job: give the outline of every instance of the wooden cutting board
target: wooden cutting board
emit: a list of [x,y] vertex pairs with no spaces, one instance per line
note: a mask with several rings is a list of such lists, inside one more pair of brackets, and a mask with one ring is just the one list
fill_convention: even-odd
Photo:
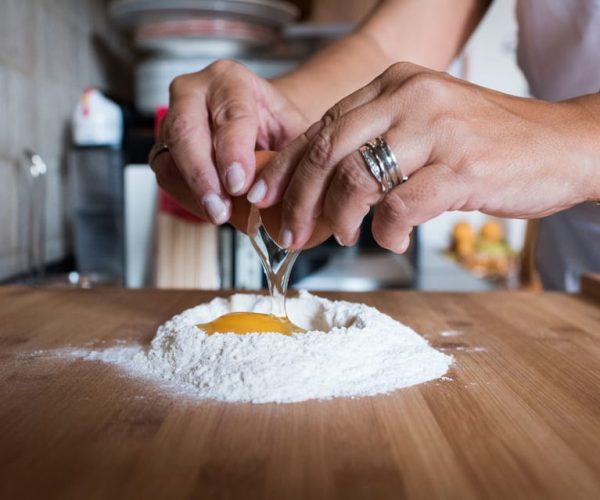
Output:
[[326,294],[331,297],[369,303],[422,333],[434,346],[456,357],[447,380],[434,381],[383,396],[279,405],[226,404],[182,399],[143,381],[129,378],[111,365],[53,357],[46,351],[71,346],[106,346],[116,341],[149,342],[159,324],[183,309],[214,297],[214,293],[171,291],[82,290],[0,287],[0,498],[89,498],[363,499],[498,498],[597,499],[600,491],[600,303],[588,298],[558,294],[381,292],[364,294]]

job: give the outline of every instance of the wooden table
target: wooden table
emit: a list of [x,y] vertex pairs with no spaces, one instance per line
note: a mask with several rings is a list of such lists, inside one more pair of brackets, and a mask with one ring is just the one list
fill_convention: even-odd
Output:
[[[279,405],[228,404],[180,399],[102,363],[49,357],[38,351],[75,346],[106,345],[115,340],[149,342],[157,325],[178,311],[215,296],[199,292],[104,289],[84,290],[0,287],[0,498],[122,499],[239,498],[299,499],[532,498],[555,499],[597,498],[600,491],[600,303],[588,298],[558,294],[381,292],[366,294],[333,294],[329,296],[370,303],[423,333],[434,346],[456,356],[449,380],[433,381],[384,396]],[[456,336],[440,335],[449,329],[458,332]]]

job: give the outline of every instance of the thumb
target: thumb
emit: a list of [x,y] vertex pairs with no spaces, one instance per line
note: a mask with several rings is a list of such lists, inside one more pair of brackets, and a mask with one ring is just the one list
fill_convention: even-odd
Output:
[[398,186],[388,193],[376,209],[372,227],[373,236],[380,246],[397,253],[403,253],[408,247],[410,234],[414,226],[418,225],[448,210],[457,210],[463,206],[468,194],[468,188],[460,176],[445,164],[433,164],[422,168],[412,175],[407,182]]

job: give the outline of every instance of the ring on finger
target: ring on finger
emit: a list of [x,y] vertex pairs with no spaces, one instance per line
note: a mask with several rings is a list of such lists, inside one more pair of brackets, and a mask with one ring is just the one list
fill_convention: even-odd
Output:
[[393,152],[385,140],[380,136],[365,144],[358,149],[366,165],[373,176],[379,183],[383,192],[386,193],[398,185],[408,180],[408,176],[404,175],[400,168]]
[[167,144],[165,143],[157,143],[152,146],[152,147],[149,153],[148,160],[148,164],[151,166],[158,156],[166,152],[169,152],[169,148]]

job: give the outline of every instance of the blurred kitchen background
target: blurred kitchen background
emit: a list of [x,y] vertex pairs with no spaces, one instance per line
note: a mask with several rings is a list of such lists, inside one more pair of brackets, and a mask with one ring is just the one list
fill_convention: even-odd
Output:
[[[246,237],[226,226],[219,228],[193,220],[157,189],[153,174],[145,162],[154,137],[155,118],[168,106],[168,84],[178,74],[197,71],[219,58],[235,58],[266,78],[288,71],[320,47],[347,32],[366,15],[375,2],[364,0],[295,1],[237,0],[0,0],[0,282],[22,282],[85,287],[111,284],[130,287],[259,288],[265,285],[260,265]],[[448,213],[418,228],[411,250],[403,257],[380,250],[371,239],[367,219],[358,246],[342,249],[332,240],[301,255],[292,275],[293,286],[317,290],[367,290],[379,288],[415,288],[429,290],[481,290],[521,286],[520,272],[528,267],[519,258],[525,242],[526,225],[523,221],[491,219],[479,213]],[[496,0],[472,40],[451,68],[453,74],[486,86],[517,95],[527,95],[527,85],[515,62],[516,32],[513,0]]]

